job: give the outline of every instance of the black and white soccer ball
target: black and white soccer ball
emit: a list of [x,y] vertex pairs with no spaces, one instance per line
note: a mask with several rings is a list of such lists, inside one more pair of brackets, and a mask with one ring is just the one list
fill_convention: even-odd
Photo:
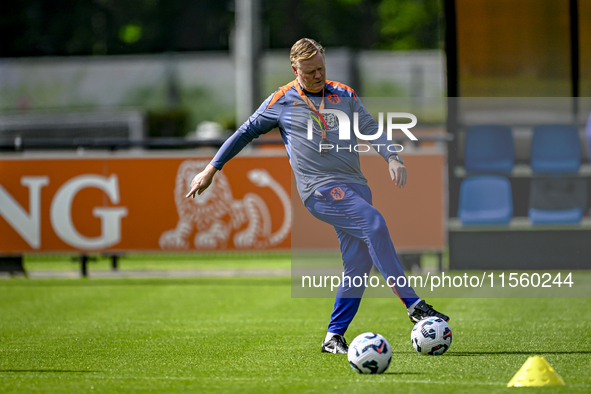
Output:
[[381,374],[389,367],[392,356],[392,349],[388,341],[382,335],[371,332],[367,332],[357,336],[351,343],[348,350],[348,359],[352,368],[359,373],[366,374]]
[[436,317],[428,317],[417,322],[411,332],[411,341],[413,346],[418,353],[424,355],[442,355],[448,350],[452,342],[452,332],[450,326],[443,319]]

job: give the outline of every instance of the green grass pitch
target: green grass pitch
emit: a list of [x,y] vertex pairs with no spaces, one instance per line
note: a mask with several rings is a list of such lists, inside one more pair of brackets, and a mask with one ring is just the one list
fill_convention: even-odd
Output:
[[[346,336],[350,342],[357,334],[367,331],[379,332],[389,340],[393,348],[393,362],[384,375],[359,375],[350,368],[345,355],[321,354],[320,347],[333,303],[331,299],[291,299],[289,277],[238,277],[232,278],[82,279],[6,279],[0,281],[0,393],[153,393],[159,392],[298,393],[491,393],[495,392],[586,393],[591,392],[591,299],[449,299],[427,300],[450,316],[454,338],[451,349],[443,356],[433,357],[417,355],[410,343],[411,324],[402,305],[393,299],[365,299]],[[565,380],[567,386],[530,389],[504,387],[527,358],[533,355],[543,356]]]

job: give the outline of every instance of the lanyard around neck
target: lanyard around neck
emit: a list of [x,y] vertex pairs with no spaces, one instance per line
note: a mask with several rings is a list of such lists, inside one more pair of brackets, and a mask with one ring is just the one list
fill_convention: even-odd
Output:
[[312,111],[315,114],[319,117],[322,123],[321,126],[322,138],[324,141],[327,137],[326,131],[328,127],[324,118],[320,111],[325,108],[324,93],[324,87],[322,90],[322,99],[318,111],[312,101],[304,92],[300,86],[297,78],[294,82],[297,91],[304,101],[309,107]]

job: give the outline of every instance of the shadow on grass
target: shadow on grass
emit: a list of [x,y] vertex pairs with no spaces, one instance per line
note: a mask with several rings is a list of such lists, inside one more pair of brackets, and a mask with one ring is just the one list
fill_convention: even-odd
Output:
[[591,354],[591,351],[539,351],[534,350],[530,351],[489,351],[457,352],[450,352],[445,354],[445,356],[455,356],[459,357],[464,356],[479,356],[502,355],[559,355],[582,354]]
[[382,374],[387,375],[426,375],[426,373],[418,372],[385,372]]
[[0,373],[80,373],[99,372],[103,371],[87,370],[72,370],[52,369],[0,369]]

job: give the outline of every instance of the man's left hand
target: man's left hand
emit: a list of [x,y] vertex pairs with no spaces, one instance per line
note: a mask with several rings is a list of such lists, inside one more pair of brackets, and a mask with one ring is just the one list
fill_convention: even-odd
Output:
[[392,160],[389,164],[389,170],[392,180],[395,181],[395,185],[399,187],[404,187],[406,183],[407,179],[407,171],[405,166],[396,160]]

